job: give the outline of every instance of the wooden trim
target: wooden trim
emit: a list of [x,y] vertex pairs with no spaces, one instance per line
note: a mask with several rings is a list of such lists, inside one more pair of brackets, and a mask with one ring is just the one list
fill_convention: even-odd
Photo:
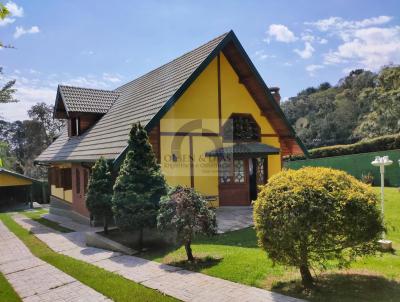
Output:
[[222,105],[221,86],[221,80],[220,57],[220,53],[218,53],[217,58],[217,74],[218,92],[218,112],[219,128],[219,132],[221,135],[222,131]]
[[220,135],[217,133],[209,133],[211,132],[206,133],[188,132],[160,132],[160,136],[191,136],[189,137],[196,136],[203,136],[207,137],[214,136],[212,137],[217,137]]
[[281,137],[277,134],[261,134],[261,137]]
[[194,162],[193,155],[193,137],[191,136],[189,136],[189,140],[190,158],[190,177],[191,187],[194,188],[194,165],[193,160]]

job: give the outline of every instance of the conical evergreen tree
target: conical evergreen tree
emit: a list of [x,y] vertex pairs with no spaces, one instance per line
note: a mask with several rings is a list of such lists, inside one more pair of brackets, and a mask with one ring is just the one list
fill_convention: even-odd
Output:
[[146,132],[140,124],[134,124],[130,132],[128,150],[125,158],[120,170],[114,186],[113,205],[113,211],[117,225],[122,229],[140,232],[139,243],[139,247],[142,248],[143,242],[143,229],[148,227],[150,228],[156,226],[156,219],[160,198],[167,193],[166,183],[159,166],[157,162]]
[[98,159],[92,169],[92,173],[89,181],[87,194],[86,201],[86,205],[92,216],[103,219],[104,225],[104,232],[108,234],[108,223],[112,216],[113,215],[112,210],[113,182],[109,164],[108,164],[107,160],[102,157]]

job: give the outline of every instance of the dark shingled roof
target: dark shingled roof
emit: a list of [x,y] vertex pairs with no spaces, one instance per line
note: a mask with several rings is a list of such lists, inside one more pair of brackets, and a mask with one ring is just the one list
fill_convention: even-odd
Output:
[[34,161],[39,162],[94,161],[101,156],[110,159],[114,159],[123,151],[127,144],[128,134],[133,123],[139,122],[145,126],[177,92],[189,78],[229,33],[225,33],[205,44],[158,68],[116,89],[115,93],[121,94],[108,111],[95,125],[80,136],[69,138],[66,130]]
[[73,112],[96,113],[107,113],[120,94],[115,91],[95,89],[59,85],[58,88],[59,95],[64,103],[67,112]]
[[270,154],[279,154],[280,149],[266,144],[260,143],[238,143],[231,146],[218,148],[218,149],[206,152],[206,156],[212,157],[235,156],[243,156],[250,155],[253,157],[261,157]]

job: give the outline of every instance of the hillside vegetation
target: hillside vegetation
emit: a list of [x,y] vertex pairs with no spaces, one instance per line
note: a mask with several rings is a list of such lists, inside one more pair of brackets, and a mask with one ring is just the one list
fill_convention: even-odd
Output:
[[351,72],[334,86],[326,82],[321,84],[317,87],[310,87],[302,91],[282,104],[282,108],[288,119],[295,129],[298,135],[308,148],[353,143],[361,140],[389,134],[395,134],[400,132],[400,66],[389,66],[384,68],[378,73],[359,69]]

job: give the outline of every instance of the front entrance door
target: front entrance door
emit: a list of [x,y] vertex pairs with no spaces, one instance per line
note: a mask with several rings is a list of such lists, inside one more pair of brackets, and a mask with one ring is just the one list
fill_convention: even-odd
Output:
[[238,159],[220,158],[219,161],[219,200],[220,206],[246,206],[250,205],[249,184],[249,178],[248,159]]
[[257,196],[259,189],[258,187],[266,183],[267,175],[267,159],[265,158],[253,158],[249,159],[249,175],[250,183],[249,181],[250,190],[249,188],[250,196],[250,200],[253,201],[257,199]]

